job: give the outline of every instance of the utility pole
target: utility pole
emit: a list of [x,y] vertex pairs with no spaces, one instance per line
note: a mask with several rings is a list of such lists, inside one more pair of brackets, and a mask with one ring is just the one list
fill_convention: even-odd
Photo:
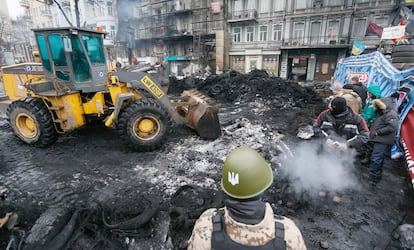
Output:
[[[80,20],[79,5],[79,0],[74,0],[75,2],[75,10],[76,20],[76,24],[79,29],[80,26]],[[54,0],[55,2],[57,1],[55,0]]]

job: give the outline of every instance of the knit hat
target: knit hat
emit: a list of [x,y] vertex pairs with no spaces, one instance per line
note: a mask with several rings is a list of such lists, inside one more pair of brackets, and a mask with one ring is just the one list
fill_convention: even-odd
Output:
[[330,104],[331,108],[331,113],[334,115],[340,114],[346,111],[347,109],[347,104],[345,98],[338,96],[333,99]]
[[353,89],[353,84],[345,84],[343,87],[343,89]]

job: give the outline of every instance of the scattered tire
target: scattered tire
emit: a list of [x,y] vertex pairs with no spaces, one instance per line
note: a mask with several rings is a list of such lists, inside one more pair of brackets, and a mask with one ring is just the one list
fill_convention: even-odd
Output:
[[412,52],[394,52],[392,55],[393,58],[402,57],[410,57],[414,58],[414,51]]
[[53,121],[51,114],[41,99],[35,98],[24,98],[19,100],[12,102],[7,109],[7,115],[9,123],[13,130],[16,136],[24,142],[37,147],[44,147],[48,146],[56,141],[58,136]]
[[392,52],[393,54],[397,52],[414,52],[414,45],[412,44],[402,44],[400,45],[395,45],[392,50]]
[[172,124],[171,119],[168,113],[158,102],[153,99],[144,99],[132,102],[119,114],[117,128],[121,138],[128,146],[137,151],[151,151],[160,147],[170,129]]
[[209,93],[209,95],[215,96],[219,94],[220,94],[223,89],[223,85],[221,84],[217,84],[213,85],[210,89],[208,93]]
[[392,63],[413,63],[414,61],[414,57],[392,57]]

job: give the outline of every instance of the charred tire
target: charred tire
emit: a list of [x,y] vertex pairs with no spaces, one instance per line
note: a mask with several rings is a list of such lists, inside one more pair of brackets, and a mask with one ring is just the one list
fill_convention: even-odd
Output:
[[10,104],[7,110],[7,114],[8,120],[15,134],[24,142],[37,147],[44,147],[48,146],[56,141],[58,136],[57,132],[55,128],[51,114],[41,99],[31,98],[26,98],[15,101]]
[[414,59],[414,51],[412,52],[396,52],[392,53],[392,58],[405,57],[413,57]]
[[158,102],[153,99],[143,99],[141,100],[132,102],[119,114],[117,126],[118,134],[119,132],[121,138],[128,146],[137,151],[150,151],[160,147],[170,129],[172,124],[171,119],[168,113]]
[[213,85],[209,91],[208,91],[210,95],[215,96],[219,94],[220,94],[223,89],[223,85],[221,84],[216,84],[214,85]]
[[413,63],[414,61],[414,57],[393,57],[392,59],[392,63]]
[[400,45],[395,45],[392,50],[393,53],[400,52],[414,52],[414,45],[410,44],[405,44]]

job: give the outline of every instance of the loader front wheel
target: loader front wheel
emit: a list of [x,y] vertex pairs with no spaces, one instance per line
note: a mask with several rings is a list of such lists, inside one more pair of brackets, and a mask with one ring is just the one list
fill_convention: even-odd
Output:
[[45,147],[54,143],[57,139],[57,133],[53,123],[53,120],[49,111],[41,99],[31,98],[26,98],[15,101],[10,104],[7,110],[7,114],[8,120],[16,136],[24,142],[37,147]]
[[161,146],[171,126],[171,120],[168,113],[159,103],[152,99],[143,99],[131,103],[120,113],[118,118],[117,129],[122,140],[126,142],[128,146],[137,151],[151,151]]

